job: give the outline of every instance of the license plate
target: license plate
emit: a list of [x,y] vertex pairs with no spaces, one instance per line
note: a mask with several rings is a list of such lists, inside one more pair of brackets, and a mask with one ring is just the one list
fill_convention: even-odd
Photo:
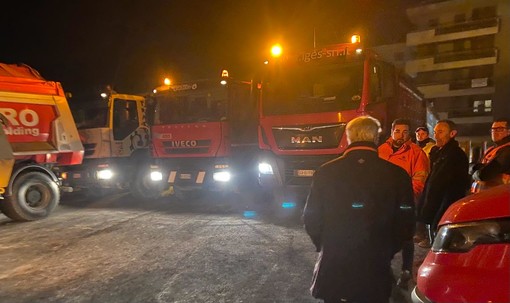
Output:
[[75,179],[81,178],[81,174],[79,173],[74,173],[73,176],[74,180]]
[[191,174],[180,174],[180,179],[189,180],[191,179]]
[[316,170],[295,170],[294,173],[295,176],[302,177],[312,177],[315,171]]

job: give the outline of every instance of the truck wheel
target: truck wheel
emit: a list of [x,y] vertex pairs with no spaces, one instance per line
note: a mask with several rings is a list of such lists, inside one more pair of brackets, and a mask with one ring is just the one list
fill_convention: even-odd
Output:
[[147,170],[143,170],[137,174],[133,183],[130,187],[130,192],[135,198],[144,199],[156,199],[160,197],[164,189],[162,187],[161,182],[155,182],[150,179],[150,175]]
[[0,205],[4,214],[13,220],[20,221],[31,221],[44,218],[48,216],[58,204],[60,200],[60,192],[57,184],[46,174],[34,171],[21,174],[14,179],[11,196],[6,196],[5,200],[0,201]]

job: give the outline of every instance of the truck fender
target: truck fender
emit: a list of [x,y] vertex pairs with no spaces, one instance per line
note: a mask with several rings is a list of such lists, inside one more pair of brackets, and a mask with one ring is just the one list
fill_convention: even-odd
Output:
[[60,187],[60,181],[53,171],[43,166],[33,163],[22,163],[14,166],[8,186],[6,193],[8,195],[12,195],[12,189],[13,183],[17,176],[22,173],[24,172],[33,171],[38,171],[46,174],[47,175]]

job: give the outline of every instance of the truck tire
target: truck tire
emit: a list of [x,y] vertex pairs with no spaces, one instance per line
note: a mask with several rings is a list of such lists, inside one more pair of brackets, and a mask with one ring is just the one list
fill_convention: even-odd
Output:
[[12,195],[6,197],[0,204],[2,211],[5,215],[13,220],[20,221],[31,221],[41,219],[47,217],[59,203],[60,199],[60,192],[57,184],[46,174],[36,171],[24,173],[17,176],[13,183],[12,190]]
[[148,171],[141,169],[136,175],[130,187],[130,192],[133,197],[140,199],[146,199],[151,200],[159,198],[164,189],[161,182],[157,183],[151,180]]

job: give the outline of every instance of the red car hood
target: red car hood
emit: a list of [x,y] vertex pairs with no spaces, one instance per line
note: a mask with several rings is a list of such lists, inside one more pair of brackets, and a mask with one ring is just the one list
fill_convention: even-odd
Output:
[[456,202],[450,206],[441,219],[439,225],[442,225],[452,223],[457,223],[490,219],[505,217],[510,217],[510,184],[495,187],[485,191],[475,194],[469,195]]

